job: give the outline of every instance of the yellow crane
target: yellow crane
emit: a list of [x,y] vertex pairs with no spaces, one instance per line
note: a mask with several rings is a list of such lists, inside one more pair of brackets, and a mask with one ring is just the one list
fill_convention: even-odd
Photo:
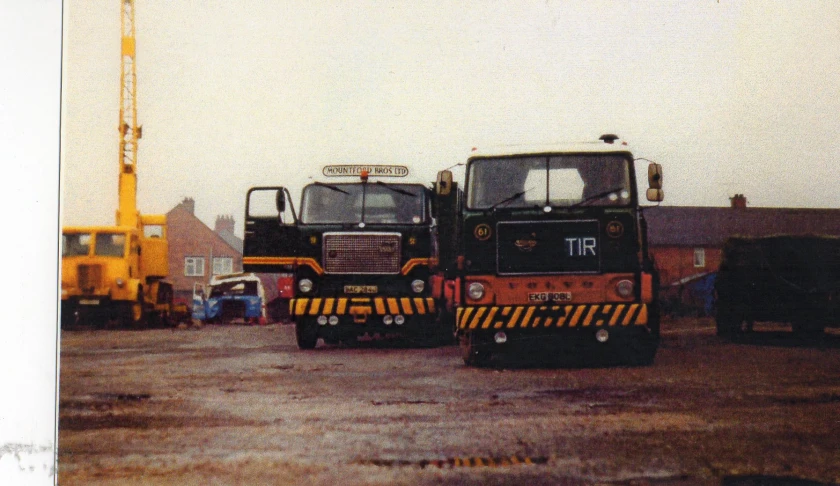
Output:
[[61,320],[62,328],[82,323],[132,327],[143,326],[149,323],[170,324],[172,315],[172,285],[165,280],[168,275],[168,247],[165,215],[141,215],[137,209],[137,155],[138,141],[142,135],[141,127],[137,125],[134,0],[121,0],[121,73],[120,77],[118,206],[115,226],[66,227],[62,229]]

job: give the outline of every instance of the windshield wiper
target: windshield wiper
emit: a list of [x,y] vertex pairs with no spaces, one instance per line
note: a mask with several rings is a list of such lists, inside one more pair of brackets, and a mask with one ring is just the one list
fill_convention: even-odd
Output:
[[600,199],[620,190],[624,189],[624,187],[615,188],[599,193],[595,194],[580,201],[569,206],[570,207],[576,207],[587,204],[596,200]]
[[516,193],[496,203],[489,207],[488,210],[495,210],[499,206],[503,204],[511,202],[523,196],[529,190],[524,190]]
[[346,191],[336,186],[316,181],[312,184],[321,187],[325,187],[334,191],[343,193],[344,194],[349,195],[349,192]]
[[401,188],[391,186],[382,181],[377,180],[375,183],[397,193],[413,197],[417,197],[416,194]]

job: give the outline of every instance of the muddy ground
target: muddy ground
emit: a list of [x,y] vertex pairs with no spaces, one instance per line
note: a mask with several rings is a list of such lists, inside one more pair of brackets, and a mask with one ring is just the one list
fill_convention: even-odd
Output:
[[320,345],[314,352],[297,350],[292,326],[206,326],[202,328],[132,331],[74,330],[61,333],[58,465],[60,484],[383,484],[840,484],[840,332],[833,330],[820,342],[794,340],[785,327],[769,326],[740,344],[717,339],[710,319],[682,319],[663,322],[663,341],[653,367],[593,366],[581,367],[563,363],[508,363],[488,370],[464,367],[457,347],[411,348],[396,342],[363,342],[354,347]]

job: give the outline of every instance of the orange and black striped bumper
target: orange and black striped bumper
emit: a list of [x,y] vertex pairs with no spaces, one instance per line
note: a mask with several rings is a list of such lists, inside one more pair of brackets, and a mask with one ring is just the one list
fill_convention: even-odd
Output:
[[360,297],[346,298],[340,297],[338,298],[298,298],[290,300],[290,312],[292,316],[345,315],[359,316],[364,315],[394,315],[399,314],[407,316],[416,315],[434,315],[435,309],[435,302],[433,298],[417,297]]
[[458,307],[456,317],[457,328],[461,330],[502,329],[535,329],[644,326],[648,324],[648,305],[641,303],[627,303],[625,304],[593,304],[532,306],[528,305],[508,306],[476,306]]

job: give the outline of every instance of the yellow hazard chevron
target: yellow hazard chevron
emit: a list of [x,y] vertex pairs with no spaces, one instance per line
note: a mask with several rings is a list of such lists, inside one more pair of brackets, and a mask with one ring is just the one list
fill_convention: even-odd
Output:
[[466,330],[483,329],[546,328],[605,327],[643,325],[648,324],[648,308],[646,304],[638,303],[628,303],[624,304],[594,304],[530,306],[526,305],[514,306],[478,306],[458,307],[456,316],[457,328]]
[[384,467],[417,466],[424,468],[428,467],[447,468],[476,467],[491,467],[524,466],[540,464],[545,464],[549,461],[547,457],[532,457],[526,456],[514,455],[507,457],[454,457],[442,459],[413,461],[404,460],[382,459],[359,460],[355,461],[358,464]]
[[342,298],[298,298],[290,300],[290,311],[293,316],[340,315],[370,314],[377,315],[395,314],[412,315],[426,315],[435,313],[435,302],[433,298],[410,297],[358,297]]

